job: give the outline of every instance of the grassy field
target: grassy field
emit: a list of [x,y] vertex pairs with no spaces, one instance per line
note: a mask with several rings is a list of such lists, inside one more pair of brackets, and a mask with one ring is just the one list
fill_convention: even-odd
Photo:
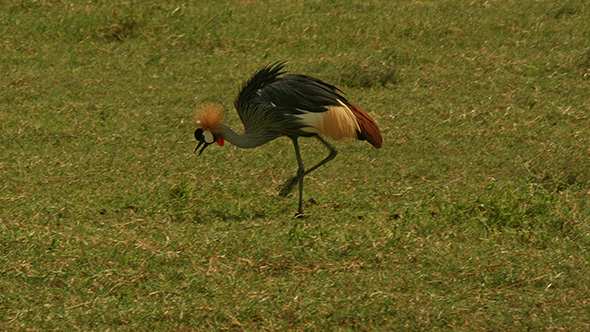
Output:
[[[590,4],[584,0],[560,1],[370,1],[72,1],[0,1],[0,331],[96,330],[103,331],[169,330],[295,331],[492,331],[507,330],[588,331],[590,327]],[[306,180],[305,219],[294,219],[298,196],[278,197],[279,186],[296,171],[296,161],[291,143],[285,137],[253,150],[212,146],[200,157],[194,156],[194,112],[202,102],[215,99],[231,109],[227,121],[238,130],[241,124],[231,104],[241,83],[261,66],[287,59],[289,71],[315,76],[342,87],[349,99],[365,108],[381,126],[385,147],[378,151],[365,142],[334,143],[341,154]],[[302,141],[304,162],[310,166],[328,153],[315,139]]]

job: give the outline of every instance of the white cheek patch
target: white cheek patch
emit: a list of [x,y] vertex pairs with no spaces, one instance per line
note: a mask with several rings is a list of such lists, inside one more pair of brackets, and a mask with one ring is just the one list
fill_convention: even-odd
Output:
[[214,142],[214,137],[212,133],[210,131],[206,130],[207,131],[203,131],[203,135],[205,142],[210,144]]

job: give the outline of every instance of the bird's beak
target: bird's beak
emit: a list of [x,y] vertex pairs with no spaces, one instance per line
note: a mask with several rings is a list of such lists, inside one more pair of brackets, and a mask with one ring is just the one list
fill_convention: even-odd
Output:
[[199,155],[201,155],[204,150],[209,144],[208,144],[203,140],[201,140],[196,147],[194,151],[195,154],[199,148],[200,148],[202,144],[203,146],[199,152],[198,156]]

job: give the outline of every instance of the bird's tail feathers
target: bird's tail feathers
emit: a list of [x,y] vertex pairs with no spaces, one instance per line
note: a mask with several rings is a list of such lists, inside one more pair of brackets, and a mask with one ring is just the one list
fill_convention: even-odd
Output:
[[203,104],[197,112],[196,118],[196,122],[199,127],[206,131],[217,132],[219,128],[223,121],[226,110],[221,104],[212,102],[208,102]]

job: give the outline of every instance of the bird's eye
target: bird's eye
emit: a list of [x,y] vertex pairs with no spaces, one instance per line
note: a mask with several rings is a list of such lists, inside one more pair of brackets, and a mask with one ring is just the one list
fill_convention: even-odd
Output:
[[205,142],[210,144],[214,142],[215,140],[213,135],[210,131],[206,130],[207,131],[203,131],[203,135]]

